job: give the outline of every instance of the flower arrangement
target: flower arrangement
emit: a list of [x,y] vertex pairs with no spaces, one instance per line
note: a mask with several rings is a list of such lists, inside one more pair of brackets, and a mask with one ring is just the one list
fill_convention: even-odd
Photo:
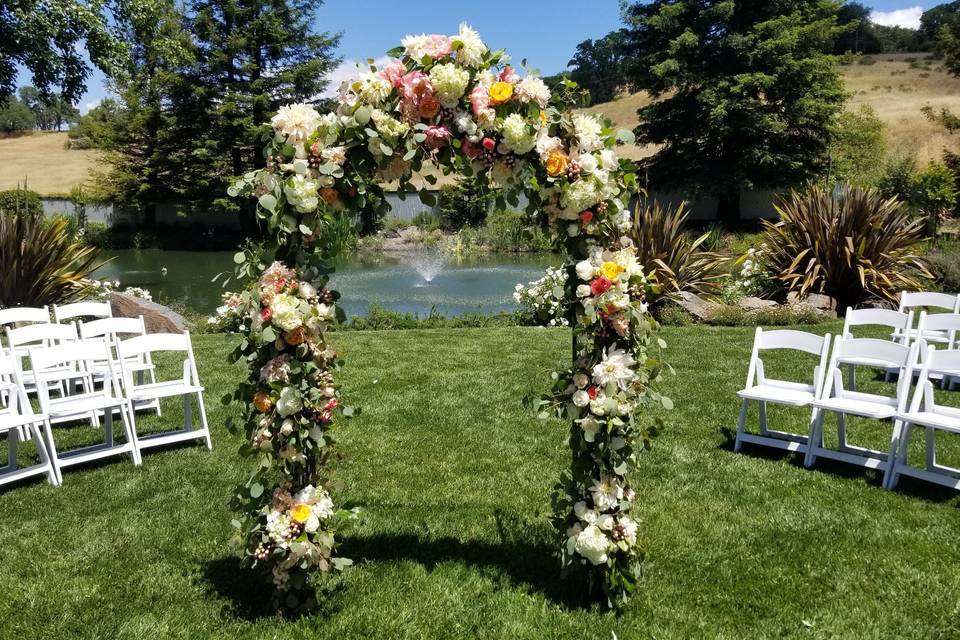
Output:
[[83,283],[88,286],[89,290],[93,296],[102,299],[106,299],[111,293],[120,293],[149,301],[153,300],[151,292],[144,288],[132,286],[128,286],[121,290],[121,285],[120,281],[116,280],[111,281],[106,279],[102,280],[90,279]]
[[[339,521],[317,517],[315,533],[300,525],[286,498],[309,486],[325,488],[321,472],[331,459],[330,412],[339,405],[330,374],[337,361],[322,335],[337,296],[324,288],[337,247],[327,230],[343,215],[377,216],[385,213],[384,186],[393,182],[400,191],[417,191],[410,179],[427,166],[476,177],[482,186],[504,187],[506,201],[516,207],[516,192],[526,192],[529,214],[543,217],[554,231],[555,244],[567,252],[566,277],[551,273],[550,297],[537,293],[555,324],[574,327],[574,368],[555,375],[557,386],[543,404],[572,420],[573,473],[559,485],[557,524],[562,535],[565,566],[583,571],[611,605],[624,601],[636,586],[641,555],[637,521],[629,513],[636,497],[627,477],[656,429],[641,424],[638,409],[669,404],[652,389],[661,372],[655,322],[646,309],[645,296],[657,285],[641,271],[626,233],[632,222],[626,206],[639,190],[633,164],[617,157],[616,146],[633,138],[597,115],[572,112],[578,97],[575,83],[565,80],[553,93],[538,76],[513,66],[505,52],[490,50],[475,31],[463,23],[456,34],[407,36],[382,67],[372,66],[339,88],[336,110],[322,115],[307,103],[283,106],[271,120],[273,134],[265,146],[266,168],[246,174],[229,188],[229,194],[256,197],[258,214],[273,234],[269,247],[278,261],[265,270],[252,250],[238,255],[239,272],[257,283],[242,294],[245,312],[251,319],[244,346],[235,354],[250,364],[251,380],[235,397],[248,403],[248,447],[282,470],[281,500],[272,499],[258,483],[245,487],[238,507],[252,514],[244,530],[250,556],[272,565],[278,590],[299,603],[312,572],[336,568],[333,532]],[[303,555],[277,542],[295,534],[297,542],[310,545]],[[430,193],[420,193],[426,205],[434,204]]]
[[231,333],[246,330],[246,323],[250,320],[246,313],[246,306],[240,293],[226,291],[221,296],[223,304],[216,308],[214,315],[208,317],[207,322],[208,327],[216,332]]
[[750,247],[735,263],[736,268],[723,288],[722,295],[725,300],[732,303],[749,296],[758,296],[772,287],[771,276],[768,270],[766,261],[767,257],[767,248],[765,244],[761,244],[759,248]]
[[554,327],[569,327],[568,312],[569,303],[567,299],[565,289],[567,278],[566,269],[554,267],[548,267],[543,277],[526,285],[517,283],[513,296],[518,305],[517,314],[524,324]]

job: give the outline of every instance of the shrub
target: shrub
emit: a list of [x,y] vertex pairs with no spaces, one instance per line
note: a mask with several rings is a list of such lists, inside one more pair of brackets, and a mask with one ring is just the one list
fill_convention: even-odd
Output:
[[917,253],[923,237],[923,221],[912,218],[906,208],[896,199],[886,199],[872,189],[844,186],[835,196],[816,185],[801,193],[794,192],[779,199],[775,206],[781,218],[779,222],[764,221],[768,259],[775,282],[788,291],[796,292],[802,297],[814,292],[825,294],[837,299],[838,308],[857,305],[872,298],[895,303],[901,291],[921,288],[917,277],[930,277],[927,267]]
[[753,311],[747,311],[735,305],[721,305],[714,310],[706,320],[707,324],[718,326],[786,326],[818,324],[827,318],[811,307],[793,307],[781,306]]
[[107,224],[99,222],[87,222],[83,237],[84,243],[90,246],[105,249],[113,248],[114,243],[112,230]]
[[865,55],[859,58],[858,64],[866,66],[870,66],[876,64],[877,60],[873,57],[869,55]]
[[517,304],[516,316],[519,324],[539,326],[568,326],[567,314],[568,308],[565,290],[568,275],[562,267],[548,267],[545,276],[526,285],[517,283],[514,294],[514,298]]
[[465,227],[479,227],[485,220],[493,198],[490,190],[481,184],[475,176],[461,176],[455,184],[445,186],[441,188],[439,203],[439,212],[444,227],[448,230],[455,231]]
[[435,231],[441,228],[441,220],[439,216],[431,211],[427,210],[419,213],[412,219],[411,224],[416,227],[425,232],[430,232]]
[[82,294],[89,286],[89,276],[103,263],[97,261],[98,250],[77,242],[69,236],[63,220],[44,221],[42,216],[22,214],[0,216],[0,306],[40,306],[64,302]]
[[957,193],[954,174],[947,166],[939,163],[931,163],[912,177],[912,205],[924,218],[927,224],[926,231],[930,236],[935,237],[938,231],[940,222],[951,214],[957,202]]
[[881,195],[888,199],[895,198],[901,202],[906,203],[911,202],[913,177],[917,169],[917,159],[912,155],[901,153],[897,153],[886,160],[876,185]]
[[541,228],[531,223],[528,215],[521,212],[509,210],[501,210],[493,213],[488,216],[484,229],[486,238],[490,249],[495,252],[549,251],[551,247],[550,238]]
[[693,320],[692,316],[684,309],[680,306],[671,302],[667,302],[655,310],[655,317],[660,324],[666,326],[687,326],[691,324]]
[[698,293],[708,293],[716,289],[727,259],[719,254],[700,250],[710,236],[710,231],[694,240],[684,232],[688,216],[684,202],[674,208],[662,205],[657,201],[642,200],[634,211],[634,224],[629,235],[637,248],[637,256],[647,274],[654,274],[664,296],[671,296],[683,291]]
[[17,189],[0,191],[0,212],[9,214],[16,213],[25,213],[29,215],[38,217],[43,215],[43,208],[41,199],[38,193],[24,189],[19,188]]
[[840,180],[865,185],[874,184],[885,153],[884,125],[870,106],[862,106],[859,112],[843,111],[837,118],[832,128],[830,150],[832,161],[832,176]]

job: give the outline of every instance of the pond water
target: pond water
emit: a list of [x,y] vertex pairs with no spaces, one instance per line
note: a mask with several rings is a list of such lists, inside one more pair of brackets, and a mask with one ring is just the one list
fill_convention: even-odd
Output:
[[[514,310],[513,290],[518,281],[524,283],[540,278],[547,266],[560,264],[559,256],[504,255],[457,258],[415,254],[408,256],[385,256],[374,261],[351,260],[340,265],[331,285],[342,293],[341,305],[348,316],[365,315],[373,303],[394,310],[427,316],[433,307],[442,315],[453,316],[470,312],[493,313]],[[137,286],[150,290],[159,302],[178,302],[198,313],[211,314],[220,303],[221,285],[211,281],[218,274],[233,269],[232,252],[199,252],[147,250],[107,252],[114,259],[95,273],[96,277],[120,281],[122,287]]]

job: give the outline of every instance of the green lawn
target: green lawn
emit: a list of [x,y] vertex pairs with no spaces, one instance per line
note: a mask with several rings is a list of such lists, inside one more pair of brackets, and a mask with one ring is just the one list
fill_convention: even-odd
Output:
[[[321,610],[294,621],[272,617],[263,583],[239,566],[227,545],[231,530],[227,497],[249,470],[235,453],[240,440],[222,427],[227,413],[218,400],[243,374],[225,363],[230,337],[195,336],[214,439],[213,453],[199,446],[149,452],[141,469],[124,459],[65,473],[65,486],[56,489],[38,481],[0,490],[0,638],[373,638],[620,638],[959,638],[960,630],[960,497],[904,479],[896,493],[881,490],[877,474],[824,462],[806,471],[795,457],[749,449],[734,455],[731,441],[753,330],[692,327],[665,330],[677,375],[666,384],[678,407],[636,479],[649,559],[640,595],[621,616],[579,606],[561,579],[553,553],[556,543],[546,518],[549,492],[566,463],[565,424],[537,421],[520,401],[548,387],[548,372],[568,358],[569,334],[562,330],[496,329],[341,333],[334,338],[348,359],[342,376],[346,401],[363,407],[363,415],[341,426],[340,501],[364,507],[364,518],[344,537],[344,552],[358,563],[326,588]],[[878,427],[852,428],[853,438],[880,446],[889,435]],[[800,428],[807,416],[773,410],[774,425]],[[960,438],[945,444],[944,462],[960,464]],[[57,428],[65,443],[89,436],[89,430]],[[176,419],[176,410],[167,406],[166,421]]]

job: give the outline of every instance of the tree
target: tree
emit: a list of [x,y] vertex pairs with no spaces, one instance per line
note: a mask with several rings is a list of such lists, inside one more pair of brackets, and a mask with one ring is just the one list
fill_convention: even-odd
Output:
[[960,77],[960,15],[956,19],[947,22],[940,27],[937,49],[944,57],[944,63],[948,71],[954,75]]
[[837,25],[842,26],[849,26],[849,30],[838,35],[834,48],[834,54],[841,55],[847,52],[873,54],[883,52],[882,44],[878,36],[874,25],[870,19],[872,9],[858,2],[848,2],[841,6],[838,12]]
[[34,86],[45,96],[58,86],[69,103],[78,101],[84,91],[91,64],[110,74],[122,65],[124,50],[122,43],[116,36],[113,26],[124,22],[131,11],[135,11],[138,0],[5,0],[0,6],[0,99],[14,94],[18,65],[24,66],[32,74]]
[[[333,54],[341,35],[314,31],[316,11],[322,2],[311,0],[191,0],[192,29],[198,48],[198,91],[202,92],[211,109],[211,126],[205,137],[210,151],[227,162],[229,172],[237,176],[262,165],[263,127],[272,113],[285,103],[303,101],[319,104],[321,94],[327,84],[325,77],[339,61]],[[253,207],[245,206],[241,211],[247,234],[256,233],[257,226]],[[224,207],[237,207],[223,199]]]
[[34,114],[37,128],[44,130],[54,130],[61,131],[63,125],[75,122],[79,119],[79,111],[68,101],[62,95],[54,94],[43,95],[39,90],[31,86],[24,86],[19,89],[20,101],[27,105]]
[[629,25],[627,78],[635,87],[649,91],[655,101],[639,110],[640,123],[636,131],[640,143],[660,145],[658,153],[643,162],[654,184],[717,196],[721,220],[738,219],[740,195],[743,188],[777,188],[797,184],[825,171],[831,128],[847,97],[831,53],[837,37],[847,28],[836,26],[839,3],[833,0],[773,0],[765,2],[735,2],[731,0],[658,0],[648,3],[637,2],[625,8],[624,15]]
[[624,84],[623,66],[626,52],[624,45],[627,33],[622,29],[610,33],[598,40],[585,40],[578,45],[574,56],[567,65],[571,68],[569,77],[583,88],[589,90],[592,104],[607,102],[616,98],[620,89]]
[[28,106],[13,96],[9,96],[4,99],[0,99],[0,132],[7,133],[18,133],[32,130],[34,127],[34,115]]
[[924,12],[921,18],[921,25],[919,31],[924,50],[938,50],[943,33],[943,29],[960,21],[960,0],[938,5]]

